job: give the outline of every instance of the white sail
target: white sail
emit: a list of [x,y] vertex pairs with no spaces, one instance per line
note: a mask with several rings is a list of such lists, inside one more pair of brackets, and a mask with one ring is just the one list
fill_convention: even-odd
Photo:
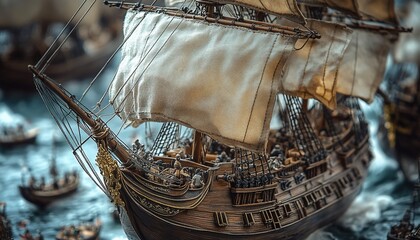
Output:
[[304,46],[303,48],[292,53],[287,62],[283,77],[279,87],[279,91],[285,93],[303,98],[315,98],[328,107],[332,109],[336,107],[336,87],[337,71],[343,57],[345,51],[350,41],[352,30],[343,25],[317,20],[308,19],[307,27],[316,31],[322,36],[320,39],[311,39],[307,40],[303,39],[297,40],[296,47]]
[[305,18],[297,5],[296,0],[210,0],[208,1],[226,4],[234,4],[246,7],[261,11],[266,13],[284,17],[301,24],[305,24]]
[[353,33],[352,39],[345,53],[341,64],[339,68],[337,82],[337,92],[346,95],[358,97],[363,99],[369,103],[372,101],[374,96],[381,81],[382,81],[388,54],[392,43],[383,35],[377,32],[371,32],[364,30],[355,29]]
[[282,35],[277,33],[263,32],[223,25],[208,23],[193,19],[188,19],[153,13],[138,13],[134,11],[128,11],[124,25],[124,31],[127,41],[122,50],[122,60],[110,90],[110,99],[116,112],[123,119],[135,126],[144,121],[175,121],[205,133],[226,144],[258,150],[263,149],[266,142],[276,93],[278,88],[278,81],[285,62],[296,41],[296,37]]

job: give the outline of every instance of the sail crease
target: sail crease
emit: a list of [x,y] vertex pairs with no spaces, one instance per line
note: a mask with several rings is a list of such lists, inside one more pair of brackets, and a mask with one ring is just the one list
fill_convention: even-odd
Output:
[[357,97],[362,99],[369,103],[373,100],[378,87],[384,75],[387,57],[391,44],[386,35],[379,33],[358,29],[354,29],[354,33],[350,43],[344,55],[342,62],[339,67],[337,85],[337,92],[345,95]]
[[[315,30],[321,34],[321,39],[309,39],[302,49],[292,52],[286,64],[283,77],[280,79],[279,92],[299,97],[306,99],[310,98],[314,98],[321,102],[329,108],[333,110],[336,106],[336,84],[339,67],[345,52],[350,42],[352,30],[343,25],[312,19],[308,19],[308,27]],[[300,41],[307,41],[305,40],[297,40]]]
[[[269,131],[269,124],[274,106],[274,98],[280,82],[272,78],[279,79],[285,62],[297,40],[297,36],[293,36],[210,23],[195,19],[188,19],[150,12],[146,14],[128,10],[124,26],[126,35],[131,27],[140,23],[122,49],[122,59],[115,78],[110,87],[110,98],[116,112],[123,120],[128,120],[134,127],[145,121],[174,121],[207,134],[216,140],[228,145],[240,146],[252,150],[264,150]],[[140,57],[145,46],[148,52]]]

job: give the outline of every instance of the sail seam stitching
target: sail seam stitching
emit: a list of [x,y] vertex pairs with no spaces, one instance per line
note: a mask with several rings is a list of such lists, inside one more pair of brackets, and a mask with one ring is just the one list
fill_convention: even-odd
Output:
[[[286,48],[290,43],[289,41],[288,43],[283,49],[282,54],[278,62],[274,72],[273,75],[271,83],[271,89],[273,89],[273,87],[274,79],[278,71],[279,67],[284,61],[284,51]],[[266,108],[267,110],[269,106],[272,98],[273,98],[273,95],[274,91],[271,91],[270,95],[269,100],[267,103],[267,108]],[[266,111],[263,123],[263,127],[266,124],[267,120],[267,113]],[[259,141],[261,143],[262,143],[262,139],[261,139],[263,135],[261,135]],[[258,146],[259,149],[260,145],[260,143]],[[289,54],[290,56],[290,52],[289,50]],[[274,93],[277,94],[277,93],[278,92]]]
[[[303,81],[304,79],[306,74],[306,70],[309,63],[309,59],[312,51],[313,46],[315,42],[315,41],[312,40],[310,44],[310,47],[308,52],[308,56],[307,56],[305,65],[303,71],[302,76],[300,80],[298,80],[299,82],[299,86],[302,86],[303,85]],[[304,91],[304,95],[306,99],[306,94],[305,92],[307,91]]]
[[[322,96],[325,100],[326,91],[327,93],[327,88],[325,83],[325,79],[327,68],[327,66],[329,58],[331,51],[332,46],[335,40],[335,36],[337,28],[337,25],[335,25],[334,30],[332,36],[331,44],[330,45],[327,54],[324,66],[323,77],[322,76],[322,81],[324,88],[324,92]],[[330,102],[329,100],[328,102]]]
[[357,71],[356,71],[358,56],[358,50],[359,38],[359,34],[360,33],[356,32],[356,44],[355,49],[356,47],[355,54],[356,55],[353,67],[353,75],[351,91],[351,95],[354,95],[354,90],[356,77]]
[[[336,89],[337,85],[337,79],[340,71],[342,60],[343,62],[344,56],[344,55],[348,47],[350,41],[349,38],[349,34],[352,35],[353,33],[353,31],[349,32],[350,31],[346,31],[346,40],[347,42],[345,46],[343,46],[342,50],[340,56],[341,54],[340,60],[339,58],[340,63],[338,67],[336,69],[333,84],[333,88],[331,89]],[[335,96],[337,90],[335,90],[334,93]],[[336,98],[334,97],[331,101]],[[336,106],[336,102],[334,105]],[[351,35],[350,37],[352,37]]]
[[259,92],[261,84],[263,80],[264,74],[264,72],[267,66],[269,60],[274,48],[276,41],[277,43],[278,38],[275,38],[270,49],[270,51],[267,56],[263,69],[259,83],[257,88],[255,94],[248,121],[247,126],[245,131],[244,136],[242,141],[245,141],[249,127],[250,122],[252,117],[258,92]]

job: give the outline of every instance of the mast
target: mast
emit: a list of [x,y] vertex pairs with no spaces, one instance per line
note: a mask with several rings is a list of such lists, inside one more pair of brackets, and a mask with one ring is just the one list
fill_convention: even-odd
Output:
[[308,99],[303,99],[302,102],[302,113],[305,114],[307,113],[308,107]]
[[127,164],[130,160],[130,156],[127,150],[117,141],[112,136],[109,129],[100,119],[97,120],[93,119],[91,114],[87,112],[78,105],[75,101],[74,96],[70,96],[61,89],[57,84],[53,83],[51,79],[33,66],[29,64],[28,69],[41,81],[46,85],[65,102],[67,103],[69,108],[72,110],[90,127],[93,134],[93,137],[98,144],[101,141],[105,141],[108,147],[123,163]]
[[51,162],[50,171],[50,175],[54,178],[54,182],[55,181],[58,175],[57,167],[56,162],[56,139],[54,135],[53,137],[53,141],[52,152]]
[[[195,162],[200,163],[202,163],[205,158],[204,154],[203,147],[202,139],[203,135],[200,131],[196,130],[195,129],[194,138],[194,139],[192,147],[192,158]],[[221,4],[211,2],[203,0],[197,0],[197,3],[203,6],[205,13],[206,17],[208,17],[213,18],[217,11],[216,7],[217,8],[221,6]]]
[[203,135],[202,133],[196,130],[194,135],[194,139],[192,151],[193,160],[198,163],[202,163],[203,159],[203,153],[202,140],[201,140]]

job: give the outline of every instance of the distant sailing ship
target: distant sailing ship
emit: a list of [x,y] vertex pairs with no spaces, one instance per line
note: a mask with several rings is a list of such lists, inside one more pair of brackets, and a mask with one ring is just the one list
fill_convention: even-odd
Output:
[[414,184],[418,178],[418,162],[416,159],[420,157],[420,76],[419,72],[420,60],[420,18],[417,13],[420,11],[420,3],[416,1],[409,1],[403,8],[402,23],[407,26],[412,26],[414,29],[412,34],[403,34],[396,43],[393,53],[393,63],[387,76],[383,92],[384,98],[384,116],[382,130],[384,137],[383,141],[384,148],[389,149],[392,154],[394,154],[407,180]]
[[389,77],[386,87],[384,101],[384,119],[380,126],[379,131],[382,136],[382,148],[389,154],[395,156],[404,175],[409,182],[416,183],[418,177],[417,164],[416,158],[420,157],[420,153],[418,149],[420,148],[420,96],[419,92],[420,88],[420,84],[418,70],[418,65],[407,63],[395,63],[392,67],[392,72]]
[[7,148],[29,144],[31,144],[35,143],[39,132],[39,128],[33,128],[27,129],[27,125],[19,124],[15,127],[4,126],[0,127],[2,128],[0,135],[0,148]]
[[[413,191],[412,202],[411,206],[407,209],[399,223],[392,226],[388,233],[387,238],[389,240],[416,240],[420,239],[420,224],[416,225],[415,218],[418,206],[420,202],[420,179],[418,177],[417,182],[414,186]],[[416,170],[420,173],[420,169]],[[420,161],[420,157],[419,159],[418,161]]]
[[[48,63],[51,67],[47,72],[58,81],[62,83],[66,81],[92,77],[104,65],[121,41],[121,29],[122,17],[117,14],[107,12],[100,2],[85,5],[83,9],[91,9],[90,14],[79,24],[79,28],[75,30],[67,29],[75,33],[68,39],[58,39],[52,43],[62,27],[73,15],[80,5],[80,1],[42,0],[35,0],[31,1],[21,0],[7,1],[0,1],[0,33],[2,33],[0,53],[0,76],[1,74],[0,88],[4,90],[17,90],[34,91],[35,87],[27,70],[28,63],[38,60],[50,44],[57,45],[63,45],[58,52],[58,57]],[[74,26],[78,21],[71,21],[68,26]]]
[[70,239],[81,240],[99,240],[100,238],[100,233],[102,225],[101,219],[97,218],[90,221],[81,223],[77,225],[70,225],[61,227],[61,228],[58,232],[55,237],[56,240],[66,240]]
[[76,192],[79,186],[79,176],[77,171],[65,171],[63,175],[60,176],[56,161],[56,153],[55,138],[53,141],[53,155],[51,159],[51,162],[49,171],[51,180],[49,184],[45,182],[45,176],[41,176],[41,180],[37,181],[31,173],[26,185],[25,182],[18,186],[20,194],[24,199],[33,204],[39,207],[44,208],[59,200],[72,194]]
[[[90,94],[97,96],[105,77],[96,77],[78,100],[45,73],[43,60],[30,67],[36,86],[83,168],[118,207],[122,224],[128,237],[137,239],[301,239],[335,220],[344,213],[361,189],[371,158],[368,127],[357,98],[371,101],[382,78],[390,44],[388,37],[405,30],[397,26],[390,7],[393,1],[377,1],[374,6],[352,1],[300,1],[301,5],[292,0],[273,1],[230,0],[174,1],[176,6],[160,7],[138,3],[106,1],[108,5],[127,10],[124,25],[124,40],[120,48],[122,58],[113,79],[91,109],[86,108]],[[120,139],[132,134],[126,126],[141,127],[144,122],[162,122],[151,147],[147,148],[139,138],[129,147]],[[97,143],[96,157],[89,154],[88,139]],[[326,11],[329,6],[359,18],[351,20],[340,12]],[[377,9],[382,10],[373,24],[363,16],[375,17]],[[279,122],[280,128],[270,130],[271,120]],[[45,56],[55,57],[52,48]]]
[[0,238],[3,239],[13,239],[12,226],[10,221],[7,216],[6,209],[6,203],[4,202],[0,202]]

